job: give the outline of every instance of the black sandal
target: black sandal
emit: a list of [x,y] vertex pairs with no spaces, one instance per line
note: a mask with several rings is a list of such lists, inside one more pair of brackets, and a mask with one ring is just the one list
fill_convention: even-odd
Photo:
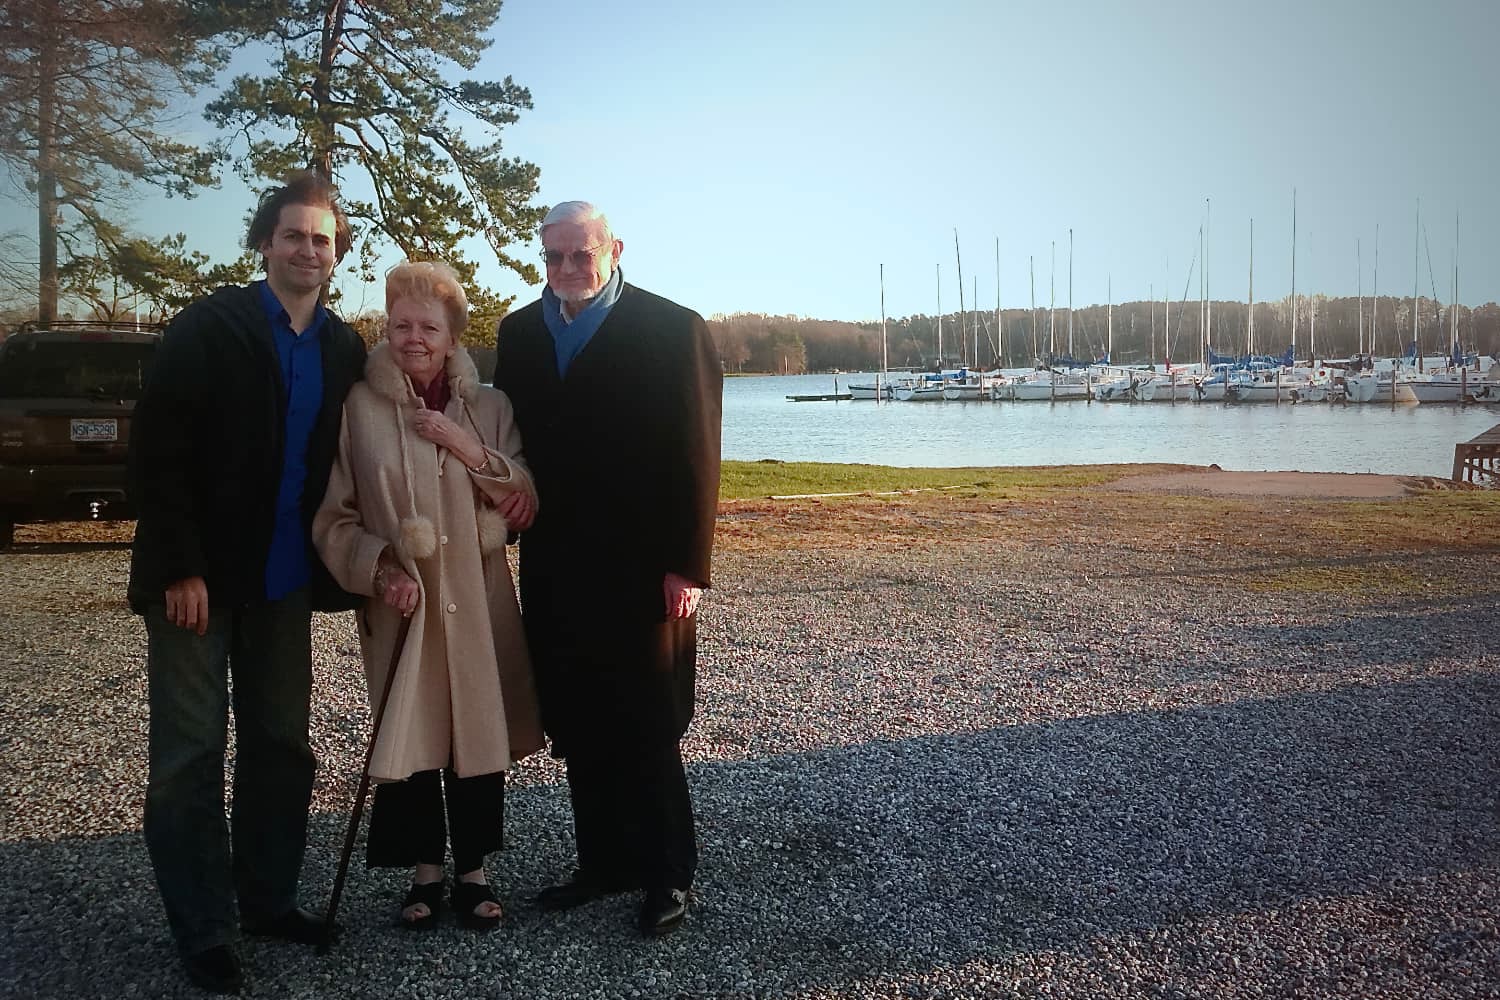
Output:
[[[412,883],[398,914],[398,922],[405,928],[411,930],[423,930],[434,926],[437,922],[443,899],[444,880],[428,883]],[[420,904],[427,906],[429,912],[424,916],[409,920],[405,915],[406,909]]]
[[488,883],[478,883],[455,881],[453,885],[450,902],[461,924],[472,931],[487,932],[493,929],[500,923],[503,913],[492,916],[483,916],[476,913],[476,908],[486,902],[500,904]]

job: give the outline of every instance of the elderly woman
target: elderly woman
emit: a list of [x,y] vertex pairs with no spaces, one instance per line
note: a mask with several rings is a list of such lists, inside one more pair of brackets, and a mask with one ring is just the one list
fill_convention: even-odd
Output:
[[485,877],[484,859],[502,843],[505,770],[543,745],[531,669],[505,550],[508,534],[529,527],[536,510],[535,493],[507,396],[480,383],[474,364],[456,342],[467,323],[467,301],[454,272],[442,263],[402,263],[387,273],[387,341],[370,352],[364,380],[346,399],[338,458],[313,527],[313,541],[340,585],[369,598],[358,615],[364,665],[372,703],[383,690],[402,616],[411,618],[371,761],[374,794],[367,852],[367,867],[414,867],[412,883],[400,914],[403,926],[422,929],[435,923],[443,901],[445,849],[451,844],[455,874],[450,901],[460,922],[479,931],[496,926],[502,911]]

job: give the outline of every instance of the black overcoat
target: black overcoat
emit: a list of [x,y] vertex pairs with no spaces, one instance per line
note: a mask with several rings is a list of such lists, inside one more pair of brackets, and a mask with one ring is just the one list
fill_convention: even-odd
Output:
[[681,738],[693,714],[697,617],[667,623],[661,582],[669,571],[708,586],[719,482],[722,367],[704,321],[697,313],[627,283],[607,318],[561,379],[539,300],[509,315],[500,323],[495,384],[510,396],[539,495],[539,515],[520,540],[520,583],[523,617],[535,669],[543,722],[556,755],[567,756],[570,747],[618,748]]
[[[178,313],[165,331],[133,415],[128,464],[128,490],[138,514],[128,591],[129,603],[138,614],[163,601],[167,585],[192,576],[205,577],[211,609],[264,600],[266,565],[271,543],[283,458],[287,394],[272,332],[255,285],[222,288]],[[338,444],[343,401],[353,383],[362,377],[366,351],[354,330],[331,313],[320,340],[324,396],[308,443],[302,509],[312,568],[310,599],[315,610],[345,610],[363,600],[338,588],[311,547],[310,524],[322,500]]]

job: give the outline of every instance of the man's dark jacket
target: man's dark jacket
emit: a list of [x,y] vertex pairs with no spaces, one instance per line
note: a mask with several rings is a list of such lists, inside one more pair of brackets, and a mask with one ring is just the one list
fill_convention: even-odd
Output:
[[520,586],[523,611],[545,727],[556,755],[567,756],[571,748],[614,749],[681,738],[693,714],[697,617],[667,623],[662,581],[669,571],[708,586],[719,486],[722,367],[703,318],[690,310],[627,283],[609,315],[561,379],[539,301],[508,315],[500,324],[495,384],[510,396],[539,495],[539,511],[534,525],[520,536]]
[[[287,393],[271,329],[256,286],[223,288],[184,309],[169,325],[154,358],[142,397],[134,410],[129,449],[129,493],[138,514],[128,593],[129,603],[138,614],[163,601],[167,585],[196,575],[206,578],[210,611],[265,600],[265,577],[283,461]],[[344,397],[363,371],[366,350],[355,331],[330,313],[321,335],[323,400],[308,443],[302,507],[305,532],[322,499],[337,448]],[[356,606],[358,599],[338,588],[308,544],[312,570],[310,596],[315,610],[340,610]]]

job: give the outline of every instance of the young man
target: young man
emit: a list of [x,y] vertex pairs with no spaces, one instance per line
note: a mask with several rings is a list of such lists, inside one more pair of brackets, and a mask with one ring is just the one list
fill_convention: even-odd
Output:
[[586,202],[565,202],[551,210],[540,227],[548,278],[542,299],[511,314],[500,324],[495,384],[510,396],[540,500],[536,521],[521,537],[520,586],[543,723],[555,755],[566,759],[579,863],[574,879],[541,892],[538,904],[553,911],[583,904],[612,892],[645,889],[638,925],[650,937],[674,931],[685,916],[697,860],[693,812],[678,745],[693,712],[696,656],[696,608],[701,589],[708,586],[719,482],[722,368],[706,326],[699,314],[624,282],[617,265],[623,248],[602,213]]
[[[129,481],[138,516],[128,595],[131,608],[146,618],[149,684],[149,776],[143,828],[170,926],[191,980],[211,992],[237,992],[242,981],[237,930],[306,943],[319,941],[323,920],[296,905],[315,763],[308,739],[311,680],[310,611],[352,608],[355,600],[335,586],[311,548],[309,526],[322,498],[336,448],[344,396],[363,371],[365,350],[357,334],[320,304],[322,289],[351,242],[350,228],[329,182],[308,172],[262,197],[245,243],[264,258],[266,279],[246,287],[225,287],[181,311],[164,334],[132,423]],[[231,820],[227,830],[222,805],[230,674],[237,746]]]

